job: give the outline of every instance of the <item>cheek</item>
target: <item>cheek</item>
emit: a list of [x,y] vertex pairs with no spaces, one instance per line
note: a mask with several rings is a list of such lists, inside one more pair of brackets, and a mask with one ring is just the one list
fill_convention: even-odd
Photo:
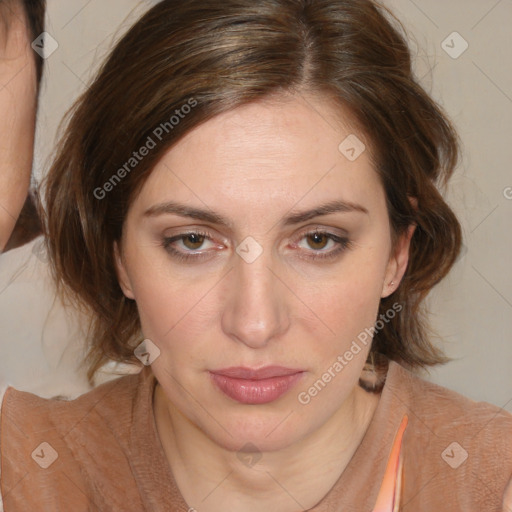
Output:
[[135,293],[142,328],[144,335],[164,343],[185,333],[187,338],[193,337],[205,334],[209,315],[208,300],[205,296],[204,289],[198,283],[194,285],[180,282],[159,279],[154,276],[148,275],[138,284]]
[[387,262],[385,244],[380,245],[362,246],[345,258],[335,271],[321,277],[310,274],[301,276],[296,289],[297,293],[312,310],[303,321],[303,329],[309,331],[311,339],[321,339],[322,343],[314,345],[311,349],[323,358],[329,357],[349,346],[357,336],[374,325],[377,317]]
[[[207,293],[215,284],[219,277],[210,279],[201,274],[194,275],[190,272],[170,272],[170,266],[164,250],[151,250],[150,255],[142,251],[134,251],[127,258],[130,280],[137,305],[143,337],[152,340],[159,348],[168,367],[179,366],[201,366],[202,356],[206,354],[206,341],[212,330],[212,323],[215,319],[215,291]],[[196,351],[195,359],[191,356]]]
[[310,315],[303,320],[302,330],[308,332],[308,337],[312,342],[310,350],[318,355],[323,361],[327,358],[331,359],[334,355],[344,352],[360,334],[374,325],[378,312],[380,298],[379,291],[374,282],[362,283],[359,279],[358,283],[346,282],[340,282],[324,289],[322,293],[309,294],[309,302],[314,314]]
[[165,250],[156,244],[137,236],[136,230],[128,228],[125,232],[124,252],[125,268],[130,287],[136,302],[140,319],[143,335],[152,340],[162,340],[166,333],[171,331],[173,327],[186,312],[187,303],[194,300],[193,289],[187,281],[169,276],[169,263]]
[[[385,256],[387,246],[385,237],[367,236],[371,242],[360,241],[355,248],[348,251],[339,263],[327,266],[304,264],[296,269],[298,273],[284,267],[280,272],[284,282],[289,283],[294,293],[284,292],[282,304],[287,310],[292,331],[296,331],[310,351],[323,360],[347,346],[366,328],[370,328],[376,320],[387,260]],[[163,248],[146,248],[132,243],[127,259],[131,284],[137,302],[143,335],[158,344],[161,350],[173,353],[173,357],[179,358],[195,351],[206,356],[208,349],[207,343],[208,337],[217,334],[222,337],[220,325],[225,308],[229,307],[231,295],[229,288],[237,285],[228,278],[223,282],[217,269],[210,272],[205,271],[175,270]]]
[[[153,370],[161,382],[172,376],[182,381],[184,372],[190,375],[200,372],[211,364],[212,353],[212,347],[208,340],[208,333],[213,331],[209,326],[211,319],[207,312],[208,305],[203,293],[195,287],[180,285],[157,279],[149,273],[139,285],[136,292],[137,304],[143,337],[148,338],[160,349],[160,355],[152,364]],[[180,401],[179,395],[174,396],[175,388],[171,385],[170,394],[176,402]]]

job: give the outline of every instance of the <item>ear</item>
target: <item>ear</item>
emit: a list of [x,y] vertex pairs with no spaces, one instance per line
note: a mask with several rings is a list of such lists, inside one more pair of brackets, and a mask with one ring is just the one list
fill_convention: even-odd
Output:
[[406,270],[409,258],[409,251],[411,239],[416,227],[416,224],[411,224],[405,233],[401,235],[391,256],[388,263],[382,291],[381,298],[384,298],[390,295],[397,289]]
[[114,251],[115,265],[119,284],[125,296],[130,299],[135,299],[129,278],[124,264],[121,252],[119,245],[116,240],[114,243]]

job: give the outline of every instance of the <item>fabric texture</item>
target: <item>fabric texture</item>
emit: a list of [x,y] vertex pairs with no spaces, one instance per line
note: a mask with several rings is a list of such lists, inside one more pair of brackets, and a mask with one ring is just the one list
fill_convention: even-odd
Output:
[[[32,511],[175,511],[186,512],[193,507],[200,511],[200,504],[186,504],[178,489],[158,436],[153,411],[153,393],[156,381],[150,367],[144,367],[140,373],[110,381],[71,401],[46,399],[9,387],[5,393],[0,416],[1,490],[5,512]],[[375,413],[363,438],[345,470],[329,492],[311,511],[318,512],[374,512],[391,461],[396,479],[393,487],[400,492],[398,510],[416,512],[447,511],[502,512],[502,499],[507,484],[512,477],[512,415],[491,404],[473,401],[455,392],[422,379],[394,361],[390,361],[386,381]],[[407,420],[399,452],[393,449],[405,416]]]

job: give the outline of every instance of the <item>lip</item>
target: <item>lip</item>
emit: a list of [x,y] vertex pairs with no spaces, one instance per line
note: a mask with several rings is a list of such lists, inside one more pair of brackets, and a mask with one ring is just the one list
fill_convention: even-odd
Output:
[[292,375],[304,371],[300,369],[294,369],[275,365],[273,366],[268,366],[257,369],[253,369],[246,367],[231,367],[218,370],[212,370],[211,373],[239,379],[256,380],[266,379],[274,377],[279,377]]
[[305,373],[303,370],[293,369],[275,366],[269,366],[258,370],[240,367],[233,367],[210,372],[210,375],[217,388],[230,398],[240,403],[254,405],[269,403],[276,400],[282,396],[298,383]]

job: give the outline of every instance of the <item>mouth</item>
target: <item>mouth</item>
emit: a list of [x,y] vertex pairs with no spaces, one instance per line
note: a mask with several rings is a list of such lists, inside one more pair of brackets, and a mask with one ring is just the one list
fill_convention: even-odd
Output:
[[305,373],[304,370],[288,368],[277,366],[270,366],[259,369],[254,369],[242,367],[232,367],[209,372],[211,377],[217,388],[227,396],[239,403],[255,405],[268,403],[276,400],[282,396],[298,383]]

